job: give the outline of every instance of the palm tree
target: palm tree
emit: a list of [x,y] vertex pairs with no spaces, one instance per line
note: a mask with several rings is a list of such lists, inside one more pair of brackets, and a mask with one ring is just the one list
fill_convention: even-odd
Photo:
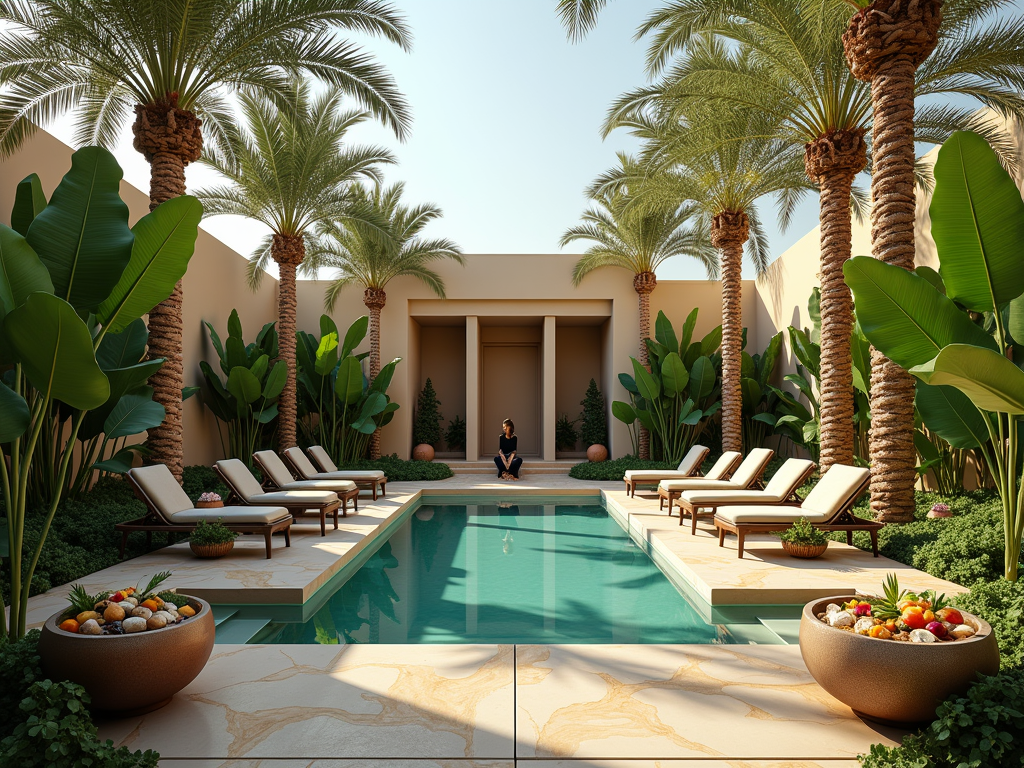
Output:
[[[113,146],[129,117],[134,114],[134,146],[151,165],[150,208],[185,192],[185,167],[201,157],[204,135],[217,141],[230,124],[231,114],[225,90],[251,90],[279,96],[286,91],[289,77],[306,71],[353,96],[363,107],[403,136],[409,121],[408,110],[392,79],[378,63],[336,34],[342,28],[381,36],[407,49],[410,37],[403,18],[383,0],[205,0],[14,0],[0,4],[0,21],[6,22],[0,41],[0,153],[11,153],[39,126],[68,111],[76,111],[76,143]],[[180,283],[169,298],[149,313],[149,349],[151,357],[168,359],[150,382],[167,415],[162,425],[149,433],[153,460],[167,464],[180,481],[182,470],[182,292]]]
[[722,450],[742,450],[742,399],[740,386],[742,351],[742,258],[745,245],[759,277],[765,270],[770,255],[755,203],[765,196],[776,195],[784,223],[801,196],[813,187],[804,172],[802,152],[776,138],[778,132],[768,113],[755,110],[728,109],[709,115],[699,125],[681,123],[671,114],[635,115],[622,124],[646,141],[640,168],[622,173],[618,169],[597,180],[594,190],[614,189],[625,183],[636,197],[634,204],[642,208],[667,204],[688,205],[696,221],[696,228],[710,231],[710,242],[719,252],[718,260],[722,284]]
[[[913,107],[918,69],[936,52],[926,71],[932,77],[940,75],[960,56],[989,62],[992,79],[1011,94],[1008,100],[1020,111],[1024,58],[1020,21],[995,24],[975,35],[978,20],[986,17],[1001,3],[982,0],[951,0],[944,5],[942,0],[874,0],[845,0],[856,9],[842,38],[851,73],[871,86],[873,114],[872,209],[872,256],[912,271],[915,266],[915,221],[914,156],[915,128]],[[916,453],[914,445],[914,377],[873,348],[870,395],[872,415],[870,450],[872,462],[871,506],[877,515],[892,521],[913,521]],[[945,44],[940,48],[940,25],[947,27]],[[1016,42],[1016,50],[1006,51],[1003,38]]]
[[[820,188],[820,259],[822,342],[820,407],[821,421],[821,465],[824,470],[836,463],[854,463],[854,396],[850,340],[853,327],[853,302],[841,270],[851,253],[851,195],[854,179],[866,166],[872,100],[868,86],[854,78],[847,67],[841,37],[848,15],[839,4],[813,4],[794,13],[792,0],[679,0],[649,17],[639,34],[653,34],[647,60],[652,71],[661,72],[674,54],[686,52],[654,85],[624,95],[611,111],[616,120],[654,100],[675,102],[679,111],[695,111],[706,101],[723,101],[743,107],[773,112],[780,121],[780,138],[804,149],[806,173]],[[1015,33],[984,41],[993,58],[958,55],[919,83],[919,92],[968,94],[1013,115],[1024,105],[1019,95],[999,82],[999,63],[1016,55],[1024,40],[1024,26]],[[940,143],[957,130],[981,131],[1001,152],[1006,164],[1015,164],[1015,146],[1004,130],[971,109],[919,104],[916,117],[924,142]],[[957,42],[958,50],[978,43],[979,33],[974,28]],[[708,36],[740,45],[723,47],[704,44]],[[859,211],[868,207],[859,193],[853,199]]]
[[[594,243],[575,264],[572,277],[574,287],[578,287],[586,275],[601,267],[617,267],[629,270],[634,275],[633,286],[638,295],[640,336],[638,360],[645,368],[650,369],[647,340],[650,336],[650,296],[657,284],[656,269],[673,256],[686,255],[698,259],[704,266],[710,279],[717,279],[718,266],[714,250],[710,245],[707,232],[686,226],[691,214],[688,206],[642,207],[632,206],[628,191],[623,189],[609,190],[597,190],[592,196],[594,206],[583,214],[583,223],[567,230],[559,242],[562,247],[575,241],[586,240]],[[648,431],[641,426],[638,455],[643,459],[650,459],[650,439]],[[620,165],[625,172],[636,163],[630,158],[620,154]]]
[[[421,234],[426,225],[443,215],[441,209],[429,203],[409,208],[401,203],[404,184],[398,183],[388,187],[378,184],[371,190],[359,185],[353,187],[351,198],[356,209],[373,214],[364,218],[353,218],[343,222],[328,222],[319,227],[319,235],[312,244],[302,271],[314,276],[323,268],[333,268],[338,272],[328,287],[325,297],[325,308],[331,312],[343,288],[353,284],[363,285],[363,300],[369,312],[370,353],[368,378],[372,382],[380,371],[380,313],[386,303],[386,286],[392,279],[402,276],[414,276],[441,298],[445,298],[444,279],[427,265],[434,261],[448,258],[464,265],[464,258],[458,245],[446,238],[424,239]],[[371,458],[379,458],[379,429],[370,440]]]
[[224,131],[223,146],[207,152],[202,162],[228,178],[232,183],[196,192],[208,215],[235,214],[259,221],[272,229],[249,261],[249,284],[257,290],[269,260],[275,261],[280,271],[278,321],[279,356],[287,365],[288,377],[279,399],[278,445],[281,451],[296,445],[297,404],[295,351],[296,309],[296,271],[305,258],[305,240],[319,223],[342,220],[354,214],[350,191],[353,181],[361,176],[379,182],[379,165],[395,161],[390,152],[376,147],[344,147],[347,130],[370,117],[366,112],[342,110],[343,92],[335,87],[312,99],[308,81],[294,82],[283,106],[262,95],[242,93],[239,100],[247,128]]

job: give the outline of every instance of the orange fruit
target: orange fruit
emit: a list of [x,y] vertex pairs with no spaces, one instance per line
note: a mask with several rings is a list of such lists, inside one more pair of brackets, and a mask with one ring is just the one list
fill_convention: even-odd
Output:
[[160,609],[158,603],[154,599],[150,598],[142,602],[140,606],[145,607],[154,612],[158,611]]
[[178,611],[179,614],[186,617],[191,617],[195,615],[195,611],[190,605],[186,605],[179,608]]
[[60,623],[59,628],[65,631],[72,633],[76,633],[79,631],[80,625],[75,619],[68,619]]

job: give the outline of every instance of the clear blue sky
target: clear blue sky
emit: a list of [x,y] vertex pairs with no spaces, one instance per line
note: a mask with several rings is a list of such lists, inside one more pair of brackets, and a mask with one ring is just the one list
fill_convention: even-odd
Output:
[[[615,164],[615,151],[636,149],[636,141],[622,131],[603,141],[598,131],[609,104],[619,94],[644,82],[644,42],[633,43],[633,33],[646,14],[664,0],[622,0],[608,4],[597,28],[582,43],[570,44],[557,18],[553,0],[395,0],[411,25],[415,39],[411,54],[375,38],[353,37],[390,69],[411,106],[414,120],[411,135],[403,145],[379,125],[366,124],[352,131],[353,141],[385,144],[396,153],[401,163],[387,172],[388,181],[405,180],[409,202],[430,201],[442,207],[445,217],[429,227],[428,234],[454,238],[467,253],[557,253],[560,234],[576,222],[587,203],[583,190],[595,176]],[[779,234],[770,202],[763,203],[762,218],[768,223],[773,254],[778,255],[817,224],[817,197],[809,197],[787,233]],[[231,216],[204,221],[204,227],[247,256],[264,234],[257,225]],[[148,190],[148,166],[131,145],[130,131],[126,131],[116,152],[130,182]],[[658,271],[662,278],[704,278],[701,266],[679,257]],[[205,168],[188,168],[188,185],[192,190],[214,179]],[[54,133],[69,142],[71,131],[65,118],[52,127]],[[576,244],[565,250],[579,253],[586,245]]]

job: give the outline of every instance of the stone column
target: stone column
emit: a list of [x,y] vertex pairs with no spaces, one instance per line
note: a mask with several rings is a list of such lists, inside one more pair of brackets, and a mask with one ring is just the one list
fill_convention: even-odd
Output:
[[556,317],[545,315],[542,352],[542,457],[544,461],[554,461],[556,457],[555,430],[557,417],[556,406]]
[[466,316],[466,461],[478,461],[480,457],[480,336],[478,316]]

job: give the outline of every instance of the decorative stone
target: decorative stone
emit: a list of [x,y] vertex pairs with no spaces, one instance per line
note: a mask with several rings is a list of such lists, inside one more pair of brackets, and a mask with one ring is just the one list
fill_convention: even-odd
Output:
[[956,626],[948,632],[951,638],[957,639],[961,639],[970,637],[976,634],[974,628],[966,624],[962,624]]
[[842,610],[842,609],[839,605],[834,603],[831,603],[826,606],[825,611],[826,614],[830,614],[838,612]]
[[132,596],[130,596],[125,598],[124,602],[126,602],[130,603],[134,606],[138,606],[140,604],[139,603],[138,599]]
[[588,461],[595,463],[603,462],[608,459],[608,452],[604,445],[595,444],[588,447],[587,452]]
[[168,623],[167,619],[162,615],[158,614],[154,614],[147,619],[147,629],[152,630],[164,628]]
[[435,454],[435,452],[432,446],[428,444],[422,444],[415,446],[412,452],[412,459],[418,461],[433,461]]
[[145,619],[149,619],[154,613],[148,608],[144,606],[136,606],[131,612],[132,617],[141,617]]
[[125,611],[119,604],[111,604],[106,607],[103,614],[104,620],[108,622],[119,621],[125,618]]
[[165,610],[160,611],[156,612],[152,616],[158,616],[163,617],[166,623],[173,623],[175,620],[175,615]]
[[122,622],[122,627],[127,635],[128,634],[145,631],[147,628],[147,619],[140,617],[129,617]]
[[936,642],[936,636],[926,629],[915,629],[910,632],[910,641],[920,643],[932,643]]
[[124,612],[126,616],[130,616],[132,610],[137,606],[127,600],[126,600],[116,604],[121,607]]
[[827,617],[828,623],[833,627],[853,627],[855,623],[854,617],[847,611],[830,612]]
[[862,617],[857,620],[854,626],[854,631],[860,634],[867,634],[875,624],[873,619],[866,617]]
[[79,634],[92,635],[99,635],[102,633],[102,629],[98,622],[94,619],[89,619],[83,622],[79,630]]

